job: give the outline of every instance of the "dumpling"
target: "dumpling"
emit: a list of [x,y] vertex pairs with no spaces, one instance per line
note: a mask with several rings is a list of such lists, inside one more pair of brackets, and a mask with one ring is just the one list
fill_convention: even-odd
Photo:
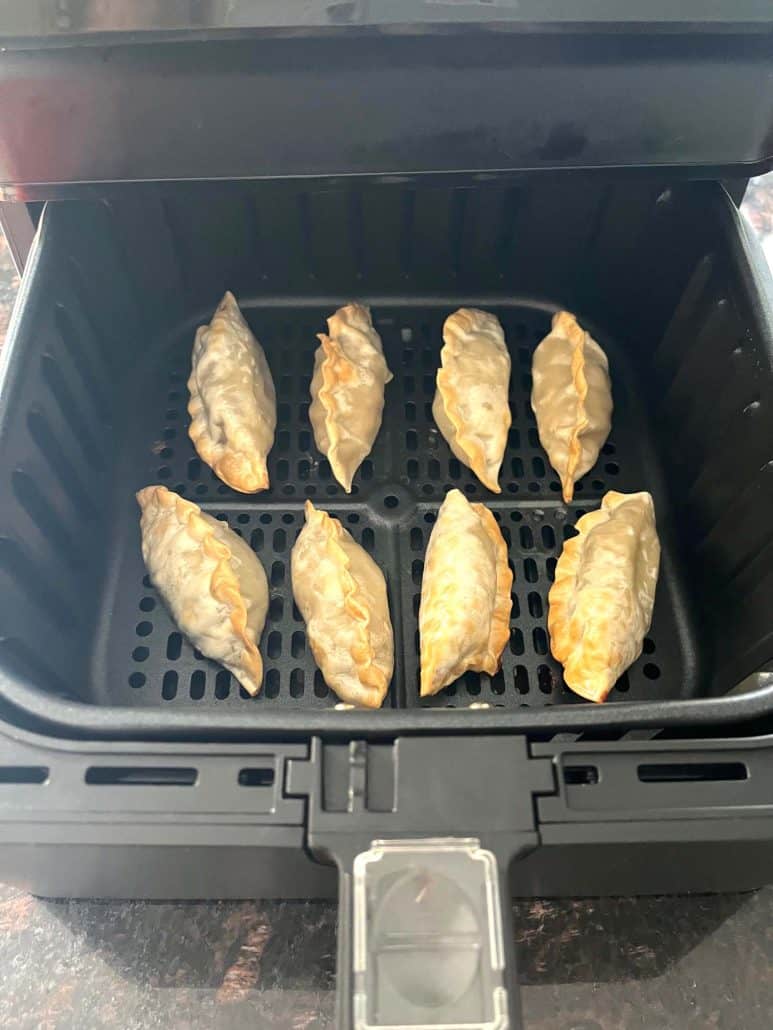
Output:
[[257,645],[265,623],[269,597],[267,579],[260,561],[248,545],[224,523],[201,511],[198,506],[161,485],[144,487],[136,496],[141,509],[142,554],[151,580],[163,598],[180,630],[202,654],[225,665],[252,696],[260,691],[263,674],[262,660]]
[[511,592],[513,576],[508,563],[507,547],[494,516],[482,503],[471,504],[458,489],[448,492],[440,509],[427,546],[422,584],[419,617],[421,662],[420,696],[433,695],[469,670],[495,674],[499,668],[502,652],[510,634],[509,622],[512,605]]
[[498,479],[512,419],[508,401],[511,362],[500,323],[494,315],[475,309],[461,308],[446,319],[443,330],[444,344],[440,353],[441,366],[436,375],[436,390],[432,410],[437,425],[456,458],[470,468],[486,487],[496,493],[501,492]]
[[326,682],[344,702],[363,707],[379,708],[384,700],[393,674],[394,656],[393,632],[389,612],[385,578],[380,568],[337,520],[307,501],[305,507],[306,523],[293,547],[291,555],[291,576],[295,601],[306,623],[309,645]]
[[560,311],[553,316],[551,332],[540,342],[533,355],[531,405],[535,414],[540,442],[561,481],[564,501],[569,504],[573,497],[575,483],[594,465],[610,431],[613,406],[607,356],[600,347],[568,311]]
[[262,348],[250,330],[233,295],[226,291],[209,325],[199,327],[196,333],[192,358],[192,369],[188,384],[190,395],[188,410],[192,418],[189,435],[201,459],[230,487],[243,493],[253,493],[269,488],[266,460],[273,443],[276,424],[276,401],[274,383]]
[[381,425],[384,402],[384,386],[393,378],[384,358],[380,337],[373,327],[368,307],[357,304],[350,304],[340,308],[327,320],[329,334],[319,334],[320,345],[315,354],[309,415],[317,448],[328,458],[334,476],[347,493],[351,492],[352,480],[361,463],[370,452]]
[[650,626],[659,569],[660,546],[656,528],[653,500],[649,493],[624,494],[612,491],[604,496],[599,510],[584,515],[577,523],[578,535],[566,541],[557,564],[554,583],[549,593],[548,627],[552,654],[564,667],[564,681],[576,694],[596,702],[604,701],[619,677],[641,654],[644,637]]

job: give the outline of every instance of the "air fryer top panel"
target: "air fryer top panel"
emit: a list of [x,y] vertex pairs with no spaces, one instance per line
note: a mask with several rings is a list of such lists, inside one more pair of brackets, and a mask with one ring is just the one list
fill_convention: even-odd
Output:
[[[327,184],[299,190],[288,183],[138,189],[115,204],[67,202],[49,205],[5,351],[0,427],[0,588],[4,600],[0,641],[0,693],[7,711],[69,733],[147,736],[345,731],[384,734],[423,730],[653,725],[749,716],[771,708],[771,690],[722,697],[771,659],[771,324],[736,212],[718,186],[554,187],[470,183],[454,189],[411,183],[331,190]],[[603,707],[576,702],[548,653],[545,602],[557,555],[577,518],[611,488],[653,492],[664,557],[652,629],[644,652]],[[261,647],[267,668],[263,694],[248,700],[228,675],[196,653],[178,634],[142,568],[135,490],[160,481],[228,521],[257,551],[270,578],[271,604]],[[381,712],[341,712],[316,671],[291,594],[288,560],[307,496],[335,513],[385,568],[396,638],[397,673]],[[515,574],[511,633],[500,674],[469,677],[426,702],[417,697],[417,609],[425,548],[438,507],[451,486],[489,504],[503,528]],[[253,497],[233,493],[200,463],[187,436],[186,381],[195,326],[208,319],[224,288],[233,287],[267,353],[277,385],[279,426],[269,463],[271,490]],[[463,302],[498,312],[512,353],[513,424],[498,497],[488,493],[453,457],[434,427],[430,409],[444,317]],[[609,443],[568,507],[538,442],[529,403],[531,354],[557,305],[573,309],[610,353],[616,411]],[[334,307],[353,296],[370,302],[391,369],[382,432],[347,498],[315,449],[308,420],[308,390],[317,333]]]
[[620,4],[618,0],[553,0],[548,6],[541,0],[499,0],[487,3],[474,0],[347,0],[338,3],[327,0],[230,0],[226,2],[193,3],[189,0],[145,0],[140,4],[126,4],[125,0],[102,0],[97,4],[70,3],[59,0],[4,0],[0,29],[2,42],[19,47],[52,46],[107,39],[135,44],[157,39],[210,39],[229,34],[291,31],[310,34],[327,30],[361,30],[429,32],[484,25],[492,29],[547,27],[583,27],[646,25],[649,29],[667,31],[677,25],[695,32],[763,26],[771,20],[768,0],[711,0],[682,0],[677,6],[666,0]]
[[502,33],[473,26],[463,33],[346,33],[136,45],[65,46],[39,50],[7,50],[0,61],[0,184],[8,198],[46,199],[89,186],[91,195],[105,192],[110,182],[323,176],[400,176],[419,173],[497,173],[590,169],[672,169],[678,174],[713,179],[760,172],[773,162],[773,92],[769,89],[773,39],[770,23],[760,22],[750,31],[686,32],[683,27],[667,33],[638,25],[588,32],[548,29]]

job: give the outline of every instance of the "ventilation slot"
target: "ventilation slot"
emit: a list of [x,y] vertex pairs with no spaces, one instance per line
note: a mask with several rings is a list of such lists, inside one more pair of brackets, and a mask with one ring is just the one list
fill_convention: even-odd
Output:
[[39,785],[45,783],[49,776],[49,768],[42,766],[0,766],[0,785]]
[[241,787],[270,787],[274,785],[275,779],[275,771],[273,767],[264,767],[260,768],[244,768],[239,771],[238,776],[238,782]]
[[748,779],[748,770],[745,764],[740,762],[715,762],[713,763],[669,763],[645,764],[638,766],[637,772],[639,780],[644,783],[705,782],[739,781]]
[[592,765],[573,765],[571,766],[565,766],[563,770],[563,779],[565,784],[570,785],[596,785],[599,781],[599,772],[597,767]]
[[194,768],[182,767],[119,767],[93,766],[87,769],[84,781],[92,786],[192,786],[196,784],[199,772]]

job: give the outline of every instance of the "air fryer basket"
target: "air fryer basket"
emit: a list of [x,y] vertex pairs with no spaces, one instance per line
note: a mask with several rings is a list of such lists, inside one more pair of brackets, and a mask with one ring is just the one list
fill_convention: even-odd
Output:
[[[116,735],[226,734],[329,729],[388,734],[408,729],[511,728],[653,724],[748,717],[773,708],[773,688],[754,678],[744,692],[723,696],[773,658],[771,326],[748,245],[731,202],[716,184],[679,186],[580,178],[536,185],[519,182],[403,182],[136,186],[106,203],[70,201],[48,205],[5,357],[0,465],[4,501],[0,518],[0,585],[4,599],[0,691],[10,716],[59,732]],[[653,492],[664,554],[653,623],[642,658],[623,676],[605,707],[576,702],[549,653],[545,615],[555,559],[578,517],[611,489]],[[271,583],[271,605],[261,645],[266,671],[263,693],[250,700],[228,673],[199,655],[177,631],[143,571],[134,491],[160,481],[229,522],[258,552]],[[505,534],[515,575],[511,637],[500,673],[491,678],[471,674],[433,699],[418,698],[417,613],[424,551],[438,506],[453,485],[490,505]],[[340,712],[315,667],[291,593],[288,558],[308,497],[337,514],[387,572],[397,654],[395,678],[381,713]],[[235,292],[267,354],[277,386],[279,418],[267,493],[247,498],[222,485],[198,459],[187,436],[186,381],[193,334],[227,287]],[[502,321],[513,358],[511,432],[497,498],[454,459],[434,426],[430,411],[443,318],[463,302],[493,309]],[[573,309],[610,354],[615,404],[613,431],[596,466],[578,485],[574,503],[566,506],[539,443],[529,403],[531,354],[559,305]],[[336,304],[354,297],[370,302],[392,372],[381,434],[347,498],[314,448],[308,417],[308,388],[317,333]]]

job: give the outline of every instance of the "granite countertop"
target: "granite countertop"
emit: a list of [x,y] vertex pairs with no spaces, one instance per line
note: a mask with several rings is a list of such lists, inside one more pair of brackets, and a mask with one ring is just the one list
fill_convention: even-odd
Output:
[[[336,906],[325,902],[106,903],[39,900],[8,886],[0,888],[0,1026],[9,1030],[205,1030],[316,1030],[333,1026]],[[515,942],[526,1030],[705,1030],[768,1030],[773,1024],[773,887],[753,893],[672,898],[524,901],[514,903]],[[744,208],[773,264],[773,177],[753,181]],[[18,282],[0,236],[0,346]]]
[[[0,1026],[9,1030],[117,1030],[314,1030],[333,1027],[336,906],[320,902],[160,903],[46,902],[6,887],[0,890]],[[773,1011],[773,888],[753,893],[694,897],[516,902],[513,908],[525,1030],[769,1030]]]

